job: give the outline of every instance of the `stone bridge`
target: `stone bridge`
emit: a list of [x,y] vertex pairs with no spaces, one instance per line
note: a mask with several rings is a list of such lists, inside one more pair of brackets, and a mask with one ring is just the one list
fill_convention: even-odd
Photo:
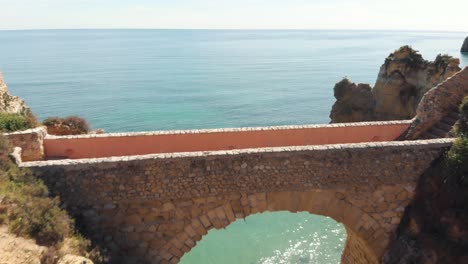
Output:
[[[29,153],[22,162],[19,148],[15,150],[18,165],[29,168],[47,184],[53,195],[59,195],[64,205],[84,226],[94,241],[107,247],[113,255],[112,263],[177,263],[211,228],[222,229],[232,222],[254,214],[269,211],[307,212],[330,217],[345,225],[347,233],[347,240],[341,263],[378,263],[406,207],[412,198],[419,177],[442,152],[451,145],[452,139],[442,139],[407,141],[393,141],[409,128],[411,121],[383,122],[254,128],[156,132],[54,137],[39,131],[11,134],[11,138],[19,145],[31,135],[42,142],[36,146],[38,155],[30,155],[35,151],[23,146]],[[33,161],[30,157],[42,156],[44,160]]]

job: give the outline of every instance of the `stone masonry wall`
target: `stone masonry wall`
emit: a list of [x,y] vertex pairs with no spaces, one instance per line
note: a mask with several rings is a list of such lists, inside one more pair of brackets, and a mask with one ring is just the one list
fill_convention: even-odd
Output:
[[44,159],[44,150],[43,143],[47,132],[45,126],[18,132],[8,133],[4,134],[13,146],[21,148],[21,157],[22,161],[35,161]]
[[368,244],[365,240],[348,228],[346,228],[347,236],[346,244],[342,256],[341,260],[341,264],[345,264],[368,263],[378,263],[379,261],[378,259],[374,258],[372,252],[370,252],[370,248]]
[[267,211],[303,211],[331,217],[344,224],[353,235],[348,237],[347,245],[355,250],[344,250],[343,259],[367,259],[367,263],[375,263],[386,247],[405,207],[412,197],[418,177],[441,152],[451,144],[451,138],[425,141],[410,141],[274,148],[164,154],[111,158],[30,162],[22,164],[44,180],[54,195],[59,195],[66,206],[84,225],[96,241],[107,247],[114,254],[113,263],[177,263],[183,254],[187,252],[212,228],[224,228],[236,219]]

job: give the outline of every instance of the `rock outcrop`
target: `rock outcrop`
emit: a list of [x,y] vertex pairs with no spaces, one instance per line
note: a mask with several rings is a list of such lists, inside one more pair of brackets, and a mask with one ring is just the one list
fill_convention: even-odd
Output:
[[405,209],[403,216],[395,234],[395,238],[390,244],[382,259],[381,264],[411,264],[415,263],[428,264],[450,263],[457,264],[463,264],[468,263],[468,186],[466,179],[466,173],[456,173],[453,168],[447,168],[447,162],[442,156],[432,164],[420,178],[413,201]]
[[[33,264],[51,263],[64,264],[93,264],[93,261],[87,258],[78,255],[66,254],[57,260],[58,256],[49,255],[48,247],[39,245],[32,239],[19,237],[9,232],[6,225],[0,225],[0,264],[20,264],[24,263]],[[56,260],[53,262],[50,260]]]
[[336,123],[355,122],[366,120],[371,120],[373,109],[375,105],[370,85],[366,84],[359,84],[357,85],[346,78],[336,84],[334,88],[334,95],[337,101],[333,106],[331,114],[332,122]]
[[461,49],[461,52],[466,53],[468,53],[468,37],[466,38],[465,39]]
[[6,84],[3,79],[3,77],[1,73],[0,74],[0,113],[12,113],[25,115],[31,115],[31,111],[29,107],[27,106],[23,100],[16,96],[13,96],[9,94]]
[[387,56],[384,64],[381,67],[374,88],[370,88],[369,84],[355,84],[346,79],[339,82],[335,85],[334,92],[337,100],[332,109],[330,116],[332,123],[345,122],[374,121],[411,119],[416,113],[416,108],[423,95],[430,89],[453,75],[460,70],[459,63],[459,59],[453,58],[447,55],[438,55],[434,62],[425,61],[419,53],[408,46],[404,46]]

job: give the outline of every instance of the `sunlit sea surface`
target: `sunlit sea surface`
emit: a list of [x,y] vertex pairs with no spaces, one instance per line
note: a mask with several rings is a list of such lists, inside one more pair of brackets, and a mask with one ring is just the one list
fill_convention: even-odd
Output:
[[307,213],[276,212],[252,215],[243,220],[238,220],[230,225],[224,230],[211,230],[206,237],[202,239],[196,247],[182,258],[181,264],[199,263],[248,264],[258,263],[267,264],[287,264],[291,263],[298,264],[314,263],[335,264],[340,263],[340,259],[346,239],[346,232],[343,226],[332,219]]
[[[462,56],[459,50],[467,33],[387,31],[360,31],[280,30],[276,31],[208,30],[47,30],[43,31],[0,31],[0,67],[12,93],[25,99],[40,119],[52,116],[78,115],[88,119],[94,128],[104,128],[107,132],[231,127],[329,123],[329,111],[334,101],[333,88],[335,83],[345,76],[356,82],[374,83],[380,66],[387,55],[400,46],[408,44],[421,51],[424,58],[433,60],[438,53],[446,53],[460,58],[463,66],[468,65],[468,56]],[[248,263],[338,263],[346,235],[343,227],[330,219],[304,213],[296,214],[282,212],[254,215],[234,223],[225,230],[213,230],[188,254],[183,257],[182,264]]]

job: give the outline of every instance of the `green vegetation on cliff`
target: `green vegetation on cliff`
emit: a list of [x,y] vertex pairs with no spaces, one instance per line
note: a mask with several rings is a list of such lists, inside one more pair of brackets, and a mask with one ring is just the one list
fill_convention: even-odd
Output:
[[33,115],[27,115],[27,116],[19,114],[9,113],[0,113],[0,132],[11,132],[33,128],[37,126],[37,122]]
[[[61,255],[68,254],[72,254],[81,255],[92,258],[96,263],[100,262],[102,258],[97,250],[91,250],[90,242],[82,238],[74,229],[74,222],[65,211],[59,207],[60,203],[58,197],[50,198],[47,187],[28,170],[17,167],[10,159],[8,153],[11,153],[11,147],[8,141],[0,133],[0,224],[6,224],[10,232],[22,237],[33,238],[40,245],[48,246],[50,250],[44,257],[43,263],[54,263]],[[60,252],[66,243],[67,252]]]
[[422,56],[419,52],[408,45],[404,45],[396,50],[388,56],[385,60],[385,65],[390,65],[391,61],[396,59],[406,63],[409,67],[420,67],[429,63],[428,61],[424,60]]
[[[462,176],[463,181],[468,185],[468,97],[465,97],[462,103],[459,108],[460,118],[456,125],[455,129],[455,133],[458,137],[451,148],[447,153],[446,158],[446,166],[450,169],[452,173]],[[466,173],[466,177],[464,177]]]
[[468,137],[468,97],[465,97],[462,103],[459,108],[460,116],[460,118],[458,122],[455,130],[456,134],[460,136],[461,137]]
[[[0,173],[0,194],[2,198],[2,204],[7,208],[4,213],[3,219],[8,225],[10,231],[18,235],[34,238],[40,244],[49,245],[53,245],[63,240],[67,236],[71,234],[71,227],[72,222],[66,213],[59,208],[59,203],[58,199],[49,199],[46,186],[41,182],[35,178],[26,170],[20,169],[6,159],[5,154],[1,155],[2,167]],[[0,143],[3,147],[1,151],[4,153],[7,151],[5,140],[1,139]]]

